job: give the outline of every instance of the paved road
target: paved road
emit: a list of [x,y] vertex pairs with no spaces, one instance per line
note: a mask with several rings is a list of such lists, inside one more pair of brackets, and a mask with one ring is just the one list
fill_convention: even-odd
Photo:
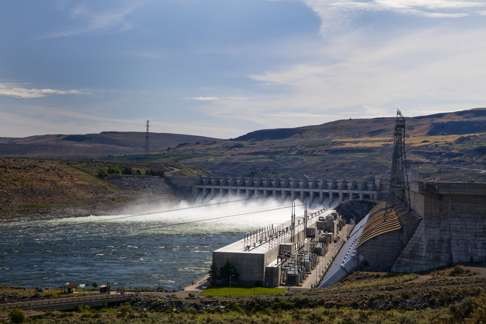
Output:
[[328,251],[324,256],[320,256],[318,264],[304,281],[301,287],[304,288],[312,288],[318,285],[322,279],[327,270],[338,253],[346,240],[348,235],[351,231],[353,229],[353,225],[346,224],[343,228],[338,234],[340,238],[338,242],[334,243],[333,241],[328,247]]

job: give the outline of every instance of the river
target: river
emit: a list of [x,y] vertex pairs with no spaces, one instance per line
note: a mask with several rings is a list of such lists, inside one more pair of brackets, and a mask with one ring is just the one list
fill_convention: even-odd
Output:
[[[99,284],[108,282],[115,287],[180,289],[208,272],[211,262],[211,252],[216,249],[243,237],[243,233],[249,230],[274,223],[280,223],[290,219],[289,203],[272,200],[260,201],[244,201],[234,197],[223,200],[191,204],[183,202],[176,205],[162,204],[155,206],[139,206],[119,215],[103,216],[75,217],[50,220],[16,222],[0,224],[0,284],[5,286],[42,287],[53,287],[60,286],[67,282],[83,283],[89,285],[95,282]],[[298,215],[303,212],[299,207]]]

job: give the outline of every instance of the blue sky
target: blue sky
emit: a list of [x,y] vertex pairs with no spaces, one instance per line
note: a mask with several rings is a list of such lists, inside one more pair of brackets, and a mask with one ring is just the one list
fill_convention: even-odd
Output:
[[84,133],[108,130],[143,130],[145,119],[151,119],[153,131],[186,133],[228,138],[260,128],[289,127],[321,123],[337,119],[392,115],[399,106],[408,116],[486,106],[486,0],[158,0],[76,1],[62,0],[40,1],[12,0],[2,2],[0,13],[0,136],[24,136],[49,133]]

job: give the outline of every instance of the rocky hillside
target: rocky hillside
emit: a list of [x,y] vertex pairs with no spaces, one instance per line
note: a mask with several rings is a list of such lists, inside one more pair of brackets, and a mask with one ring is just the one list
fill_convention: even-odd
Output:
[[[385,118],[340,120],[319,125],[285,129],[273,129],[256,131],[231,140],[221,140],[204,137],[169,134],[151,134],[151,156],[140,155],[144,146],[144,133],[111,132],[83,135],[56,135],[38,136],[20,139],[0,139],[0,155],[46,157],[77,159],[91,157],[117,162],[176,163],[204,170],[214,175],[227,176],[272,176],[350,178],[355,179],[373,176],[388,179],[393,140],[392,136],[395,119]],[[486,181],[486,107],[469,110],[407,118],[407,130],[408,160],[415,175],[431,179],[481,181]]]
[[[343,178],[365,178],[371,176],[388,178],[393,140],[394,118],[376,118],[374,119],[342,120],[315,126],[286,129],[263,130],[250,133],[233,140],[201,145],[189,145],[172,150],[169,154],[162,157],[203,168],[216,175],[318,177]],[[408,160],[415,175],[432,179],[453,180],[486,181],[486,108],[449,113],[407,118],[407,132]]]
[[[395,121],[394,118],[375,118],[373,119],[356,119],[340,120],[320,125],[294,128],[261,130],[249,133],[235,139],[238,141],[248,141],[277,140],[295,138],[312,138],[316,137],[325,138],[352,138],[375,137],[391,137]],[[486,132],[486,107],[476,109],[454,112],[407,118],[408,134],[412,136],[460,135]]]

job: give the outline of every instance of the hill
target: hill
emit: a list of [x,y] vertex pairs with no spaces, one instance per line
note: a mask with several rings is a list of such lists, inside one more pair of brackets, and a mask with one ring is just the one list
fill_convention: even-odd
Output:
[[[260,130],[246,134],[235,139],[238,141],[247,141],[251,140],[256,141],[286,139],[299,137],[304,138],[316,137],[325,138],[348,138],[371,137],[388,137],[392,135],[394,124],[394,118],[374,118],[372,119],[356,119],[340,120],[320,125],[292,128]],[[443,113],[417,117],[407,118],[408,129],[407,129],[409,136],[461,135],[466,134],[486,132],[486,108],[479,108],[475,109],[448,113]]]
[[[249,133],[231,140],[223,140],[199,136],[151,133],[151,155],[143,156],[144,133],[122,132],[105,132],[98,134],[74,135],[50,135],[13,139],[0,139],[0,156],[22,156],[73,159],[93,158],[124,163],[177,163],[204,170],[211,174],[219,176],[300,177],[319,177],[361,179],[373,176],[388,179],[393,139],[394,117],[384,118],[340,120],[318,125],[293,128],[261,130]],[[407,118],[407,143],[409,164],[415,175],[429,179],[469,181],[486,181],[486,107],[462,111]]]
[[171,175],[179,176],[197,175],[199,171],[168,163],[154,165],[146,164],[122,164],[113,162],[91,161],[71,161],[16,158],[0,158],[0,220],[28,217],[28,218],[77,216],[112,213],[122,210],[128,206],[164,199],[167,201],[175,197],[174,189],[167,177]]
[[[23,138],[0,138],[0,156],[61,157],[81,158],[113,155],[130,154],[139,154],[144,152],[145,138],[145,133],[141,132],[104,132],[97,134],[71,135],[46,135],[34,136]],[[199,136],[164,133],[150,133],[150,150],[158,152],[184,144],[209,143],[217,141],[217,139]]]
[[[202,168],[215,175],[228,176],[252,176],[269,177],[274,176],[348,178],[366,178],[372,176],[388,179],[393,139],[394,118],[340,120],[319,125],[285,129],[276,129],[255,131],[229,141],[224,141],[197,146],[191,145],[180,147],[161,157]],[[430,179],[482,181],[486,179],[486,114],[486,108],[407,118],[407,137],[408,159],[411,167],[416,175]]]

